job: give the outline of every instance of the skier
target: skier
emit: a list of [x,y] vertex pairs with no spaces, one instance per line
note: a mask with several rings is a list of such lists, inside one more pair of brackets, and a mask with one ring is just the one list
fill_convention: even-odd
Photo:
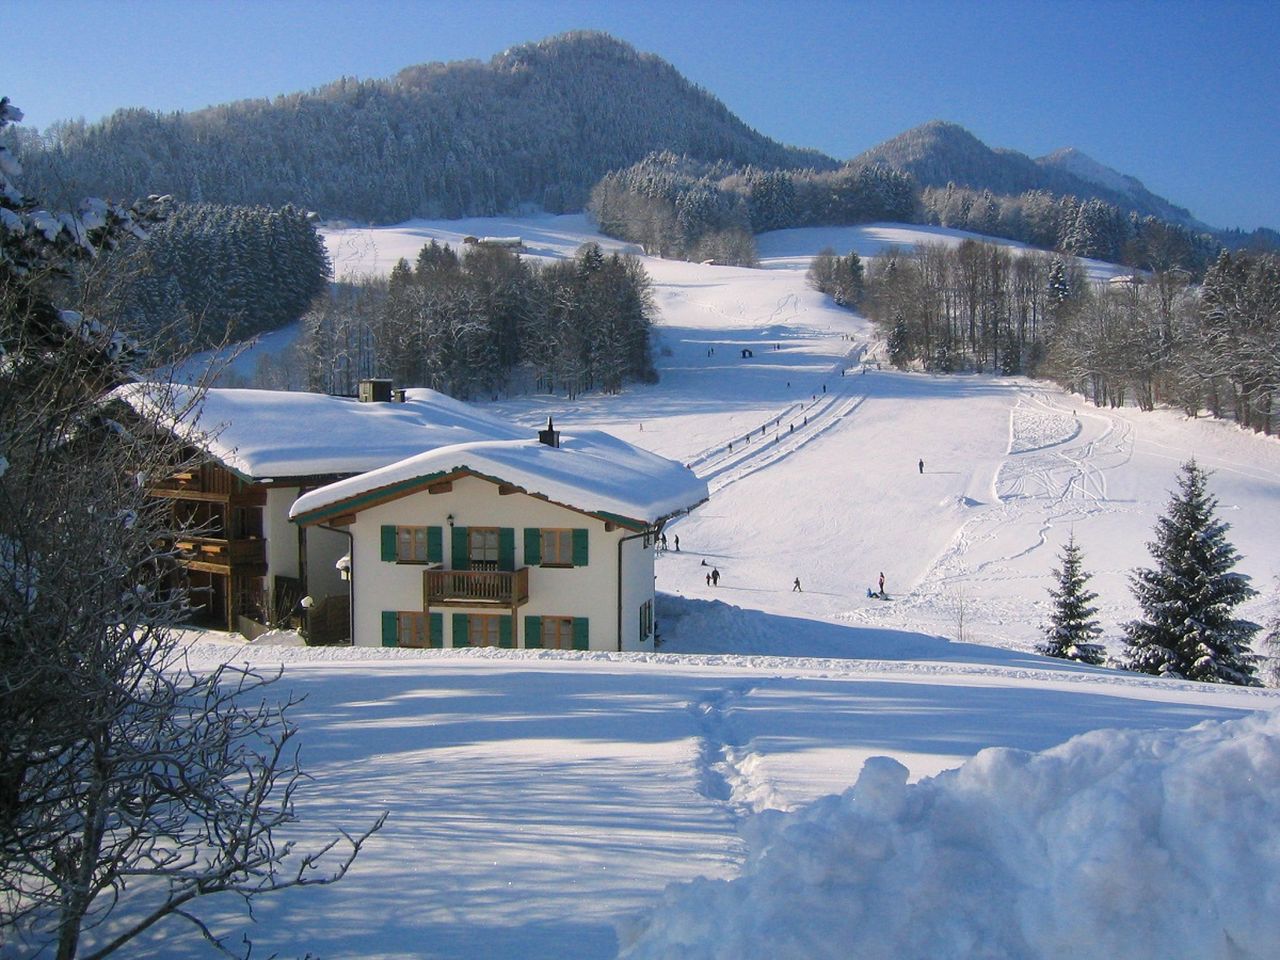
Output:
[[706,582],[709,587],[711,584],[711,576],[709,572],[706,576]]
[[674,537],[674,548],[676,552],[680,552],[680,539],[677,533]]
[[800,581],[799,577],[795,577],[793,585],[793,592],[803,592]]
[[883,599],[885,595],[885,575],[880,571],[878,584],[879,588],[879,596]]
[[713,567],[710,575],[712,584],[714,586],[718,586],[720,575],[718,569]]
[[660,535],[660,543],[661,549],[664,553],[667,549],[668,543],[668,539],[665,533]]
[[923,459],[919,459],[918,465],[919,473],[923,474],[924,467],[924,463]]

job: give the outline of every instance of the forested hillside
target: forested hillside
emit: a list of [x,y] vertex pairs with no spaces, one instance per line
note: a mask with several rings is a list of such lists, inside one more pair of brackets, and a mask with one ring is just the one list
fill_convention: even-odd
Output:
[[655,312],[649,277],[637,257],[604,253],[597,243],[585,243],[571,259],[542,263],[501,247],[469,244],[462,254],[434,241],[421,248],[413,266],[402,258],[387,277],[340,283],[303,318],[303,335],[273,386],[351,395],[362,377],[388,377],[403,386],[427,386],[466,400],[510,390],[560,391],[570,395],[594,389],[617,394],[626,381],[656,381],[649,334]]
[[660,256],[748,265],[755,263],[754,233],[797,226],[854,224],[879,220],[913,221],[917,212],[916,191],[911,176],[876,165],[846,165],[834,171],[737,169],[726,163],[706,164],[667,153],[651,155],[638,164],[606,175],[593,190],[589,209],[604,233],[643,244],[648,252]]
[[326,217],[388,223],[419,216],[489,215],[532,203],[553,212],[582,208],[592,185],[610,170],[629,166],[656,149],[739,166],[833,168],[836,162],[816,152],[785,147],[750,129],[712,96],[686,80],[666,62],[603,34],[579,32],[512,48],[484,63],[473,61],[416,65],[387,80],[343,79],[314,91],[216,106],[192,113],[161,114],[135,109],[118,111],[100,124],[67,123],[50,130],[41,150],[30,136],[21,142],[28,179],[42,191],[129,197],[168,192],[180,200],[274,206],[301,205]]
[[[970,369],[1048,376],[1099,405],[1122,406],[1130,402],[1147,411],[1166,404],[1194,416],[1203,412],[1235,419],[1242,427],[1270,434],[1276,432],[1280,386],[1280,256],[1266,253],[1222,253],[1208,268],[1201,284],[1192,286],[1188,272],[1177,268],[1118,278],[1106,284],[1090,284],[1071,259],[1040,252],[1013,253],[1001,246],[966,239],[956,247],[924,244],[911,251],[893,250],[871,263],[861,304],[885,335],[894,364],[943,372]],[[814,262],[813,282],[819,289],[820,258]]]
[[[119,327],[183,353],[214,346],[229,339],[243,340],[296,322],[327,285],[330,273],[329,259],[312,217],[289,205],[279,209],[177,203],[168,205],[164,218],[150,227],[144,239],[132,238],[111,255],[109,262],[77,274],[85,307]],[[114,278],[107,284],[97,279],[105,274]]]

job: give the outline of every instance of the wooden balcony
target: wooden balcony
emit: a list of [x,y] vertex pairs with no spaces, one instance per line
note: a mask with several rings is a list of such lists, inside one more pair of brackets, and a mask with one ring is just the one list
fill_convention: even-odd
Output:
[[185,537],[175,541],[174,546],[179,551],[181,564],[191,569],[217,573],[240,573],[252,575],[264,575],[266,570],[265,539],[229,540],[205,537]]
[[426,608],[437,606],[485,606],[518,607],[528,602],[528,567],[511,571],[460,571],[431,569],[423,572],[424,604]]
[[248,483],[217,464],[206,463],[195,467],[177,472],[158,480],[149,487],[148,492],[155,496],[177,499],[232,503],[238,505],[264,505],[266,500],[266,489],[260,484]]

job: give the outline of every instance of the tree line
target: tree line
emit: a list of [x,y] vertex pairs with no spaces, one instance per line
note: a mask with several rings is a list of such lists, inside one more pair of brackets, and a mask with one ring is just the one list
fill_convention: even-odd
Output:
[[589,209],[603,233],[642,244],[648,253],[659,256],[750,265],[755,263],[754,234],[787,227],[848,224],[885,220],[909,221],[916,209],[912,178],[882,166],[845,166],[835,170],[734,168],[722,163],[709,164],[666,152],[652,154],[637,164],[607,174],[593,187]]
[[889,249],[869,266],[861,305],[885,336],[892,363],[939,372],[970,370],[1046,376],[1100,404],[1119,406],[1130,401],[1146,411],[1167,403],[1195,416],[1205,411],[1267,434],[1276,432],[1280,380],[1280,258],[1276,254],[1222,251],[1197,285],[1186,270],[1174,269],[1092,283],[1075,259],[1034,251],[1021,252],[968,239],[953,247],[924,244],[912,250]]
[[[327,286],[332,268],[313,216],[290,205],[279,208],[170,203],[162,220],[151,225],[144,239],[134,239],[113,253],[110,264],[96,264],[79,274],[85,294],[95,313],[114,325],[151,337],[162,332],[174,350],[201,350],[232,339],[242,340],[295,323]],[[103,275],[114,279],[109,285],[98,281]]]
[[1103,200],[1037,190],[1002,196],[987,190],[967,189],[951,183],[942,188],[926,187],[920,191],[921,222],[1025,242],[1039,248],[1151,270],[1185,269],[1199,278],[1223,247],[1211,236],[1150,215],[1143,215]]
[[403,258],[386,277],[342,282],[304,317],[294,368],[303,371],[303,382],[287,385],[334,394],[353,394],[360,378],[389,377],[399,386],[427,386],[466,400],[510,390],[619,392],[626,381],[655,381],[650,338],[654,312],[650,278],[636,257],[604,253],[596,243],[585,244],[572,259],[541,265],[499,246],[469,245],[462,254],[433,240],[423,247],[412,266]]

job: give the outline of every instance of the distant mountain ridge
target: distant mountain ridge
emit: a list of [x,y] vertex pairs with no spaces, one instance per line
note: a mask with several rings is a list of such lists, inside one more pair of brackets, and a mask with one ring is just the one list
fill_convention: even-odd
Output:
[[[166,192],[181,200],[276,207],[292,203],[333,219],[386,224],[417,217],[488,216],[539,207],[554,213],[583,209],[593,186],[606,174],[638,163],[651,154],[668,153],[725,170],[838,170],[842,163],[815,150],[783,145],[746,125],[714,96],[686,79],[666,61],[601,32],[579,31],[513,47],[485,61],[416,64],[385,80],[342,79],[311,91],[224,104],[184,114],[122,109],[99,123],[74,122],[57,125],[45,142],[34,136],[19,141],[28,187],[49,199],[73,202],[84,194],[126,198]],[[990,147],[958,124],[935,119],[857,155],[846,166],[880,164],[911,174],[920,187],[961,186],[1006,197],[1034,190],[1098,200],[1197,231],[1210,230],[1187,210],[1147,190],[1141,182],[1068,147],[1035,160],[1016,150]],[[1249,243],[1252,237],[1237,231],[1215,231],[1233,246]]]
[[912,174],[921,186],[945,187],[949,183],[999,195],[1014,195],[1033,190],[1103,200],[1116,206],[1198,230],[1210,230],[1187,210],[1147,190],[1140,180],[1110,169],[1074,148],[1063,148],[1037,160],[1011,149],[989,147],[964,127],[948,121],[934,120],[907,131],[860,154],[854,163],[880,163]]
[[836,161],[818,152],[785,146],[748,127],[713,96],[690,82],[665,61],[602,33],[577,32],[511,48],[489,60],[415,65],[386,80],[342,80],[309,92],[221,105],[189,113],[159,114],[144,110],[122,110],[98,124],[68,124],[57,131],[56,147],[26,161],[28,183],[40,187],[72,184],[83,193],[123,197],[165,192],[185,200],[264,205],[300,204],[326,217],[388,223],[419,216],[491,215],[537,204],[555,212],[582,208],[591,188],[604,174],[662,150],[735,166],[835,168]]

